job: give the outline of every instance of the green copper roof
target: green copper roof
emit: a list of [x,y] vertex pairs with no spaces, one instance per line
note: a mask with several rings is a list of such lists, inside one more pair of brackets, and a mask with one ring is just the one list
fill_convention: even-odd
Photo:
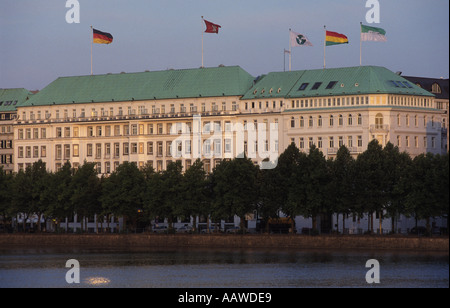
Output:
[[56,80],[30,99],[29,104],[34,105],[43,105],[100,102],[164,99],[205,97],[242,96],[253,84],[254,77],[238,66],[225,67],[158,71],[150,72],[113,74],[70,77],[63,77]]
[[369,66],[355,67],[296,71],[294,72],[280,72],[270,73],[262,79],[244,95],[243,99],[253,99],[279,97],[279,94],[275,92],[269,93],[270,89],[280,89],[281,96],[288,98],[293,98],[348,95],[371,94],[389,94],[431,96],[431,94],[389,70],[383,67]]
[[12,112],[16,111],[16,107],[23,105],[32,94],[31,92],[23,88],[17,88],[13,89],[0,89],[0,112]]

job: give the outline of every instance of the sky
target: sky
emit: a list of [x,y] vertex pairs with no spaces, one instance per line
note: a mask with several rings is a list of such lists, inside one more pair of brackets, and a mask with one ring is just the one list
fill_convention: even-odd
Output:
[[255,77],[267,73],[288,69],[288,56],[284,54],[284,49],[289,49],[289,29],[307,36],[314,47],[292,47],[292,70],[315,69],[323,68],[324,46],[324,24],[328,30],[345,34],[349,39],[349,44],[326,47],[326,58],[327,68],[358,66],[360,51],[360,22],[385,29],[388,42],[362,42],[363,65],[383,66],[395,72],[402,71],[403,75],[440,78],[449,78],[449,0],[378,0],[380,11],[380,23],[369,24],[366,20],[366,14],[372,8],[366,8],[366,0],[79,0],[80,23],[67,23],[66,14],[72,8],[66,8],[66,0],[0,0],[0,88],[25,88],[29,90],[40,90],[59,77],[89,75],[91,66],[91,47],[92,35],[90,26],[114,36],[114,43],[107,45],[93,44],[93,74],[153,71],[172,69],[197,68],[201,66],[202,34],[206,27],[200,16],[221,26],[219,34],[204,33],[204,66],[210,67],[238,65]]

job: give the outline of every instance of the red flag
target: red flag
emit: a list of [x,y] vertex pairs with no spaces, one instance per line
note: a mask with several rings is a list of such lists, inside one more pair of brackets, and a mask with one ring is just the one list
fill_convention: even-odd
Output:
[[206,33],[217,33],[218,35],[219,29],[220,27],[221,29],[221,26],[210,22],[206,20],[204,20],[205,23],[207,28],[205,32]]

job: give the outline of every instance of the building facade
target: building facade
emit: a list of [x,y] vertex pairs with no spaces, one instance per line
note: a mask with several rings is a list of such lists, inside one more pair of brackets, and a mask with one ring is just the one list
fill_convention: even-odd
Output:
[[135,162],[140,168],[150,163],[157,171],[164,170],[169,162],[180,161],[186,170],[197,158],[202,159],[208,172],[222,159],[236,157],[244,153],[259,165],[268,157],[275,164],[278,157],[293,141],[301,151],[308,151],[314,144],[328,157],[333,157],[341,145],[346,145],[355,156],[363,152],[371,140],[377,139],[383,146],[390,142],[414,156],[427,152],[442,153],[446,151],[448,137],[441,132],[446,112],[436,107],[435,96],[383,67],[363,67],[272,73],[255,78],[237,66],[152,72],[59,78],[18,108],[18,117],[14,122],[14,171],[22,170],[41,158],[51,171],[56,171],[68,160],[75,168],[85,162],[95,162],[100,174],[112,173],[123,161]]
[[[180,161],[185,171],[198,158],[202,159],[205,170],[209,173],[220,160],[245,155],[264,168],[274,167],[279,156],[293,141],[301,151],[307,152],[314,144],[328,157],[335,157],[340,146],[345,145],[355,157],[365,151],[374,138],[383,146],[390,142],[413,157],[428,152],[437,154],[446,153],[448,141],[447,133],[448,115],[434,95],[410,81],[382,67],[371,66],[286,72],[275,72],[255,78],[238,66],[226,67],[69,77],[59,78],[17,107],[17,116],[11,120],[9,152],[12,156],[10,169],[17,172],[40,160],[44,161],[50,171],[57,171],[68,161],[75,169],[86,162],[96,163],[98,174],[109,175],[124,161],[135,162],[140,168],[148,164],[158,171],[164,170],[170,162]],[[347,218],[346,223],[347,232],[359,233],[367,227],[367,218],[357,219]],[[403,217],[395,221],[395,228],[405,231],[416,223]],[[296,217],[297,232],[311,227],[311,220]],[[343,219],[336,215],[328,222],[332,226]],[[392,223],[385,219],[380,225],[388,231]],[[249,227],[257,222],[249,215]]]
[[19,89],[0,89],[0,165],[6,173],[12,173],[14,169],[14,149],[13,145],[14,141],[14,134],[13,125],[17,115],[16,108],[25,103],[32,94],[32,93],[25,89],[21,88]]

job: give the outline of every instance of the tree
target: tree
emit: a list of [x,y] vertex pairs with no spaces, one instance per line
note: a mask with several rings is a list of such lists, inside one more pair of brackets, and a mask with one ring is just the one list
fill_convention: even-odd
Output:
[[61,169],[54,173],[51,173],[48,179],[48,183],[45,196],[44,197],[47,203],[47,207],[45,215],[54,219],[56,226],[66,217],[72,216],[74,212],[73,206],[71,202],[71,198],[73,194],[71,187],[73,172],[70,162],[66,162]]
[[[401,184],[402,180],[406,175],[406,171],[412,162],[410,156],[406,152],[400,153],[398,148],[389,142],[383,150],[384,188],[384,192],[386,196],[386,207],[387,215],[391,217],[392,223],[391,231],[395,233],[395,219],[405,210],[405,192]],[[381,228],[381,217],[380,219],[380,230]]]
[[146,179],[147,189],[145,199],[145,209],[151,217],[167,218],[169,226],[169,231],[173,230],[173,223],[177,214],[183,213],[184,202],[182,188],[183,179],[182,170],[182,166],[180,162],[173,162],[167,165],[166,171],[155,173],[148,173],[147,180]]
[[369,215],[369,229],[372,234],[373,232],[373,213],[378,212],[381,216],[387,202],[384,178],[383,157],[382,147],[375,138],[369,143],[368,148],[365,152],[359,155],[356,161],[356,171],[355,175],[356,183],[355,189],[356,195],[357,212],[361,215],[366,211]]
[[302,191],[304,169],[306,165],[306,154],[300,152],[295,143],[291,143],[279,157],[277,166],[271,174],[271,181],[273,184],[272,191],[275,193],[267,198],[273,205],[278,204],[282,212],[291,219],[292,224],[291,228],[291,232],[294,232],[295,228],[295,216],[300,215],[300,207],[304,204],[305,196],[303,189]]
[[[440,165],[441,157],[438,155],[429,154],[422,154],[414,158],[413,162],[409,169],[409,178],[405,180],[404,185],[408,188],[408,193],[406,197],[406,211],[416,217],[416,221],[420,219],[425,219],[428,234],[431,234],[430,218],[433,217],[442,215],[443,202],[445,201],[445,194],[449,194],[440,191],[443,187],[440,181],[445,183],[446,179],[442,172],[438,172],[439,166],[445,170],[445,165]],[[445,190],[449,190],[447,185]],[[447,202],[445,206],[449,206]]]
[[296,187],[297,189],[304,190],[303,196],[305,197],[304,202],[300,208],[301,216],[312,218],[312,226],[313,230],[318,230],[317,225],[317,217],[321,214],[326,214],[330,199],[328,193],[330,185],[330,174],[327,162],[322,152],[317,148],[314,145],[310,150],[309,154],[307,158],[307,163],[305,167],[299,166],[301,168],[305,168],[304,172],[300,173],[300,176],[303,176],[303,188]]
[[124,218],[124,229],[126,229],[127,224],[127,220],[131,220],[136,227],[138,212],[144,208],[144,203],[145,181],[144,174],[137,168],[136,163],[124,162],[107,178],[105,178],[102,184],[102,194],[101,199],[104,212],[113,213],[116,217],[123,216]]
[[179,214],[185,217],[193,216],[194,219],[193,224],[194,231],[196,231],[196,216],[208,215],[208,209],[207,182],[206,173],[204,170],[203,164],[200,159],[197,159],[191,167],[184,174],[182,183],[183,203],[179,208]]
[[4,230],[2,231],[6,232],[8,231],[6,225],[9,220],[11,223],[11,206],[12,198],[11,189],[13,181],[13,175],[5,173],[2,166],[0,166],[0,215],[3,221]]
[[236,158],[229,161],[223,160],[219,165],[214,168],[212,176],[212,181],[214,196],[214,207],[217,218],[224,218],[237,215],[240,219],[241,230],[245,231],[245,215],[252,212],[256,209],[256,205],[258,201],[258,191],[257,182],[258,166],[255,166],[251,160],[247,158]]
[[74,174],[69,189],[73,193],[70,199],[72,210],[83,219],[81,226],[82,233],[86,228],[84,222],[84,217],[91,217],[95,214],[101,212],[102,208],[101,209],[100,197],[102,193],[100,182],[96,169],[96,163],[89,163],[85,162]]
[[343,146],[337,152],[336,159],[330,162],[331,166],[331,178],[329,195],[331,200],[335,200],[331,207],[337,214],[341,213],[342,215],[343,230],[345,230],[345,218],[351,213],[355,212],[354,206],[355,192],[355,160],[351,155],[347,147]]

